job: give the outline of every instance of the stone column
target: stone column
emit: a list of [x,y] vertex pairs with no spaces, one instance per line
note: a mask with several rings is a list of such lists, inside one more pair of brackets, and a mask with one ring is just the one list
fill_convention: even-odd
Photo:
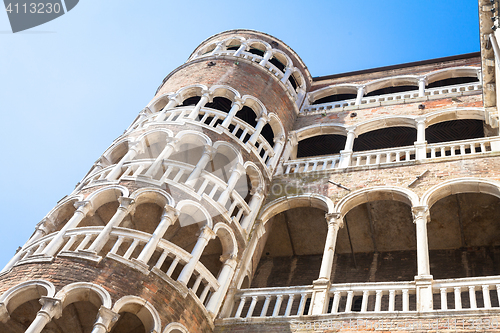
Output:
[[207,91],[203,91],[203,93],[200,100],[199,101],[193,109],[188,116],[189,119],[196,119],[198,116],[200,109],[206,105],[206,103],[210,101],[210,93]]
[[414,145],[415,145],[416,153],[416,159],[418,160],[422,160],[426,158],[427,156],[427,151],[426,147],[427,143],[425,139],[425,134],[426,126],[425,117],[418,117],[420,118],[416,118],[417,126],[417,140]]
[[255,145],[257,140],[260,135],[263,128],[267,123],[269,120],[268,116],[266,114],[262,113],[260,117],[258,118],[257,123],[255,129],[255,131],[250,138],[248,142],[253,145]]
[[212,158],[216,150],[211,146],[209,145],[205,145],[204,147],[204,151],[201,158],[200,159],[191,173],[188,178],[185,182],[186,185],[190,186],[194,186],[194,185],[200,176],[202,172],[208,163]]
[[293,68],[291,67],[286,67],[286,70],[285,70],[283,78],[281,80],[285,85],[290,76],[293,72]]
[[334,213],[330,214],[326,214],[325,217],[328,222],[328,231],[320,270],[319,279],[313,282],[313,294],[311,299],[312,315],[317,315],[325,313],[327,309],[329,301],[330,276],[332,268],[337,236],[339,228],[343,225],[343,220],[339,213]]
[[151,110],[147,107],[145,107],[139,114],[135,121],[127,128],[126,132],[129,132],[136,127],[136,125],[140,124],[147,116],[147,113],[151,114]]
[[412,208],[413,217],[416,227],[417,249],[417,270],[418,274],[415,278],[417,290],[417,311],[433,311],[432,279],[432,275],[430,275],[429,255],[428,250],[427,229],[427,225],[429,218],[429,211],[427,206],[417,206]]
[[159,113],[156,118],[155,121],[164,121],[166,118],[167,113],[170,109],[174,108],[180,104],[182,103],[181,96],[178,94],[168,95],[169,100],[165,107]]
[[236,258],[234,255],[230,255],[226,258],[222,258],[224,261],[223,266],[220,273],[218,277],[219,288],[211,297],[207,306],[207,311],[211,313],[213,319],[217,315],[232,278],[237,264]]
[[57,234],[45,248],[42,252],[42,254],[47,256],[51,256],[55,255],[64,241],[64,237],[68,229],[76,228],[86,215],[91,209],[91,203],[87,201],[80,201],[73,204],[77,209],[74,213],[72,217]]
[[257,213],[259,212],[259,209],[261,205],[264,198],[263,190],[262,187],[258,187],[252,195],[252,197],[249,203],[249,207],[250,213],[242,220],[241,227],[248,232],[250,231]]
[[185,265],[179,276],[177,280],[185,285],[187,285],[197,263],[198,263],[201,256],[204,250],[210,239],[214,239],[216,235],[210,228],[209,226],[205,225],[202,229],[199,236],[196,244],[194,248],[191,253],[191,258],[189,262]]
[[125,217],[129,212],[135,208],[134,199],[127,197],[119,197],[118,200],[119,204],[120,204],[115,213],[94,241],[86,251],[95,253],[95,254],[99,253],[109,239],[113,228],[119,226]]
[[346,142],[344,150],[340,151],[341,156],[339,166],[341,168],[346,168],[350,165],[351,159],[353,152],[353,148],[355,137],[356,139],[355,127],[350,127],[348,128],[347,129],[347,135]]
[[230,110],[228,114],[222,123],[221,126],[225,128],[228,128],[238,111],[240,111],[243,106],[244,102],[244,101],[239,98],[236,98],[234,102],[233,102]]
[[51,321],[53,317],[58,318],[62,315],[62,305],[60,300],[58,299],[43,296],[40,300],[42,307],[38,312],[35,318],[25,332],[26,333],[40,333],[45,327],[45,325]]
[[363,97],[364,97],[365,91],[365,86],[358,86],[357,91],[357,95],[355,103],[355,105],[361,105]]
[[276,137],[274,139],[274,145],[273,149],[274,151],[274,155],[271,159],[269,163],[269,167],[274,168],[278,162],[280,158],[285,142],[285,138],[284,135],[280,135],[282,136]]
[[224,45],[222,44],[224,43],[217,43],[216,47],[215,48],[211,53],[211,55],[214,55],[221,51]]
[[264,54],[263,58],[260,62],[259,65],[260,63],[260,65],[265,67],[267,64],[272,55],[272,50],[266,50],[266,52]]
[[106,333],[110,331],[114,323],[116,323],[120,316],[120,315],[102,306],[101,306],[98,312],[98,314],[91,333]]
[[155,160],[144,175],[146,177],[152,178],[156,175],[164,160],[169,158],[171,154],[177,150],[178,139],[176,138],[168,137],[167,139],[167,143],[163,150],[162,151]]
[[328,225],[328,231],[320,270],[319,279],[325,279],[329,280],[331,274],[334,256],[336,244],[337,236],[339,228],[343,226],[343,219],[339,213],[330,213],[325,215]]
[[424,77],[419,78],[419,97],[424,97],[425,95],[425,89],[427,82],[427,77],[424,76]]
[[121,174],[122,168],[124,164],[125,163],[131,160],[140,152],[142,147],[140,143],[137,143],[130,147],[128,151],[122,158],[114,167],[111,171],[107,176],[106,179],[110,181],[115,180]]
[[161,240],[170,226],[174,224],[179,215],[179,212],[173,208],[166,206],[159,224],[153,233],[150,239],[143,249],[139,256],[138,256],[137,260],[142,262],[147,265],[151,257],[154,253],[158,244]]
[[247,46],[245,43],[242,43],[235,53],[233,54],[236,58],[237,57],[241,56],[242,52],[246,50]]
[[237,183],[241,175],[245,173],[245,169],[242,164],[237,163],[232,169],[231,171],[231,175],[228,181],[226,189],[223,191],[219,197],[218,202],[222,205],[224,206],[229,198]]

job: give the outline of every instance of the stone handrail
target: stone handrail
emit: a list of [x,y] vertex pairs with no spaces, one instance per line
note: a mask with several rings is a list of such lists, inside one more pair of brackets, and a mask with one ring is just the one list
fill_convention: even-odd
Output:
[[374,107],[382,105],[387,105],[403,103],[411,101],[412,99],[419,100],[419,98],[426,100],[431,100],[443,98],[450,96],[465,95],[472,93],[476,93],[482,90],[482,86],[480,82],[472,83],[433,88],[426,88],[423,96],[419,96],[419,90],[397,93],[380,95],[369,97],[365,97],[361,100],[361,104],[356,105],[356,99],[351,99],[326,103],[305,106],[301,111],[301,114],[314,114],[334,110],[339,110],[343,109],[347,110],[354,109],[360,109]]
[[353,153],[351,159],[351,166],[370,165],[375,165],[387,163],[398,163],[396,162],[415,160],[415,146],[403,146],[405,147],[400,147],[384,149],[368,151],[358,152]]
[[[295,287],[266,288],[246,289],[241,290],[236,294],[237,304],[236,311],[231,318],[254,317],[284,317],[305,315],[309,314],[310,306],[306,307],[307,300],[310,300],[313,290],[313,286],[299,286]],[[259,313],[255,313],[256,306],[260,311]],[[286,307],[283,309],[281,305],[285,303]]]
[[431,158],[431,159],[444,157],[461,156],[488,152],[492,151],[491,142],[500,140],[498,137],[484,137],[486,138],[471,139],[448,142],[439,143],[433,144],[429,144],[426,146],[427,158]]
[[312,157],[304,159],[297,159],[288,161],[283,163],[284,173],[286,174],[304,172],[311,172],[316,171],[329,170],[337,168],[340,160],[340,155],[329,155],[327,156]]

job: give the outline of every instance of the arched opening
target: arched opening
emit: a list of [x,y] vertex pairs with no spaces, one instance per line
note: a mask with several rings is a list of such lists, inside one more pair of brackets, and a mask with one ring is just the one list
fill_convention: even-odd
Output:
[[152,234],[158,225],[161,219],[162,214],[164,209],[157,204],[152,202],[146,202],[136,205],[133,215],[129,214],[124,219],[120,225],[120,227],[136,230],[150,234]]
[[49,233],[54,232],[61,230],[64,225],[72,218],[76,209],[74,206],[75,201],[71,201],[65,204],[52,214],[51,215],[52,219],[54,222],[53,224],[49,223],[45,223],[45,226],[48,227]]
[[[285,58],[280,56],[274,55],[274,56],[270,58],[269,62],[273,64],[276,67],[282,72],[284,73],[285,72],[286,64],[285,66],[286,60],[282,58]],[[278,59],[279,56],[282,59]]]
[[35,319],[37,312],[41,309],[41,305],[38,298],[31,300],[27,301],[21,304],[11,312],[9,320],[5,323],[0,322],[0,331],[3,333],[20,333],[25,331]]
[[438,80],[428,84],[425,88],[434,88],[448,86],[457,85],[462,84],[479,82],[477,75],[476,76],[466,77],[459,77],[449,78]]
[[257,125],[257,119],[256,121],[257,116],[254,110],[251,108],[245,105],[236,113],[236,117],[244,121],[251,126],[254,127]]
[[167,141],[168,134],[165,132],[156,131],[147,135],[142,139],[143,143],[144,151],[137,154],[134,158],[134,160],[147,159],[155,159],[162,152],[166,145]]
[[340,94],[332,94],[316,100],[312,103],[312,105],[342,101],[351,99],[355,99],[358,95],[355,93],[344,93]]
[[265,52],[265,48],[261,49],[257,48],[257,46],[251,46],[249,50],[247,51],[250,53],[255,54],[260,56],[264,56]]
[[226,50],[232,50],[236,51],[241,45],[242,44],[240,40],[238,39],[232,39],[234,40],[227,41],[226,44]]
[[99,309],[96,305],[89,301],[76,301],[64,307],[62,312],[62,316],[58,319],[53,318],[45,327],[45,329],[41,332],[58,332],[56,333],[74,332],[91,333]]
[[191,106],[194,106],[200,101],[201,97],[202,96],[194,96],[187,98],[180,104],[175,107]]
[[145,328],[142,322],[137,315],[129,312],[121,312],[118,321],[114,325],[110,332],[111,333],[147,333]]
[[[274,147],[274,140],[275,134],[270,124],[268,122],[262,129],[261,134],[271,147]],[[264,152],[262,150],[262,156]]]
[[435,279],[442,279],[500,275],[500,225],[497,220],[500,215],[500,199],[493,195],[482,193],[459,193],[444,197],[435,203],[430,209],[430,221],[427,227],[431,273]]
[[213,101],[206,104],[205,107],[216,109],[224,112],[227,113],[229,112],[231,108],[232,102],[230,99],[223,97],[218,96],[213,98]]
[[110,220],[116,212],[119,205],[118,201],[111,201],[106,203],[105,203],[98,207],[94,214],[87,214],[84,218],[79,224],[78,227],[100,226],[101,227],[105,226]]
[[110,163],[113,164],[117,164],[129,150],[129,142],[123,142],[113,148],[111,152],[106,156]]
[[274,216],[266,223],[267,235],[260,259],[252,279],[252,288],[273,287],[282,287],[300,285],[309,285],[318,278],[319,274],[327,231],[327,224],[325,220],[325,211],[311,207],[301,207],[287,210]]
[[298,158],[327,155],[338,154],[345,148],[346,141],[346,137],[343,135],[329,134],[324,135],[320,135],[307,138],[298,142],[297,155]]
[[194,142],[193,143],[189,142],[185,142],[180,144],[176,152],[172,154],[169,158],[169,160],[177,161],[182,163],[186,163],[192,165],[196,165],[200,159],[204,151],[204,147],[202,144]]
[[480,138],[484,137],[484,126],[482,120],[472,119],[462,119],[458,120],[453,120],[436,123],[426,128],[426,139],[429,144],[443,142]]
[[389,127],[375,130],[361,134],[354,140],[353,151],[366,151],[371,150],[392,148],[397,147],[412,146],[417,138],[417,132],[415,128],[399,126],[400,127]]
[[[217,277],[219,273],[222,266],[222,263],[220,259],[223,253],[223,247],[221,242],[218,236],[216,236],[215,239],[210,240],[205,248],[201,257],[200,261],[210,272],[214,277]],[[194,286],[196,276],[192,276],[191,281]],[[198,290],[200,292],[200,296],[203,290]],[[192,287],[189,283],[187,287]]]
[[418,85],[410,85],[406,84],[406,85],[391,86],[378,89],[377,89],[366,94],[365,93],[365,97],[369,97],[381,95],[397,93],[409,91],[414,91],[419,89]]
[[214,43],[208,46],[202,51],[201,55],[203,55],[207,54],[211,52],[216,48],[216,44]]

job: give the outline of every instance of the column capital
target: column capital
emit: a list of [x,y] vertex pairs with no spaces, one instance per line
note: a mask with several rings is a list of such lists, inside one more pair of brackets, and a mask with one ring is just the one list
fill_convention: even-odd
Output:
[[430,220],[430,216],[428,206],[414,206],[413,208],[412,206],[412,211],[414,223],[418,222],[417,221],[417,220],[422,219],[427,222],[431,221]]
[[119,209],[126,211],[133,211],[135,207],[135,202],[133,198],[121,196],[117,200],[119,203],[120,204],[118,208]]
[[416,124],[424,123],[424,125],[426,121],[426,117],[418,117],[416,119],[415,117],[415,121],[418,123]]
[[147,116],[153,113],[150,108],[146,106],[146,107],[143,108],[139,113],[139,115],[143,115]]
[[276,145],[276,143],[284,143],[285,141],[285,135],[282,133],[279,134],[281,135],[273,137],[273,141]]
[[108,333],[111,329],[115,322],[116,323],[120,316],[120,315],[116,313],[111,310],[101,306],[98,312],[97,318],[95,324],[94,322],[94,327],[97,326],[102,326]]
[[337,227],[339,228],[343,226],[343,219],[340,213],[329,213],[325,214],[325,219],[326,219],[329,226]]
[[428,83],[428,79],[427,76],[424,75],[424,76],[419,77],[419,83],[422,82],[424,82],[426,84]]
[[251,195],[260,197],[261,198],[262,198],[264,191],[263,187],[261,186],[260,186],[256,188],[251,188],[250,193]]
[[240,109],[244,106],[245,102],[245,100],[243,100],[243,99],[239,97],[235,97],[234,101],[232,102],[231,107],[238,106],[238,109]]
[[261,113],[261,114],[257,120],[258,121],[262,121],[267,123],[269,120],[269,116],[267,114],[263,113]]
[[288,135],[288,140],[291,145],[297,145],[298,143],[297,133],[294,130],[293,132],[289,132]]
[[42,296],[39,301],[42,306],[42,308],[38,312],[47,315],[50,319],[54,317],[57,319],[61,317],[62,313],[62,303],[60,299],[44,296]]
[[358,85],[357,88],[358,93],[363,93],[364,95],[366,87],[365,85]]
[[238,163],[231,168],[231,173],[233,173],[233,172],[238,174],[238,176],[240,176],[246,172],[244,171],[246,171],[244,167],[241,163]]
[[52,217],[45,217],[36,225],[35,230],[40,230],[44,235],[48,234],[48,226],[51,225],[53,226],[54,225],[54,221]]
[[92,203],[89,201],[78,201],[73,204],[74,206],[77,210],[78,211],[84,214],[85,214],[89,213],[92,208]]
[[200,233],[198,238],[202,238],[208,241],[211,239],[214,239],[216,235],[215,232],[208,226],[206,225],[200,229]]
[[211,159],[216,152],[216,149],[212,146],[208,144],[207,143],[204,147],[203,153],[204,155],[208,155]]
[[219,257],[220,261],[224,263],[222,264],[230,267],[234,270],[235,269],[237,264],[237,259],[236,261],[237,256],[233,254],[229,253],[231,254],[224,254]]
[[0,303],[0,321],[3,323],[8,323],[6,322],[10,319],[10,315],[5,304],[4,303]]
[[163,214],[162,212],[162,217],[161,219],[167,218],[171,220],[171,221],[173,224],[180,214],[180,211],[168,205],[165,205],[164,210]]
[[173,100],[174,101],[178,104],[182,103],[182,96],[180,95],[181,94],[176,93],[168,95],[168,97],[169,101]]
[[179,142],[179,138],[173,137],[168,137],[164,140],[166,141],[166,146],[170,146],[176,151],[177,151]]
[[355,135],[356,138],[357,136],[357,135],[355,131],[356,130],[356,126],[350,126],[345,128],[347,133],[347,134],[351,134],[351,133]]

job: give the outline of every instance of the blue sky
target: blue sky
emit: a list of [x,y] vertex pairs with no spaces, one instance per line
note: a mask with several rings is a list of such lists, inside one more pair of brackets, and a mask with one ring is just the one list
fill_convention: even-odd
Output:
[[25,32],[12,34],[6,13],[0,11],[0,103],[2,126],[0,141],[3,145],[3,157],[0,164],[0,220],[2,233],[0,237],[0,266],[4,265],[33,232],[35,226],[55,205],[59,199],[70,193],[105,149],[133,120],[137,114],[151,99],[162,80],[170,71],[183,64],[198,44],[211,35],[230,29],[245,28],[266,32],[284,41],[298,53],[314,76],[320,76],[479,51],[478,9],[476,0],[435,0],[281,1],[174,1],[82,0],[72,11],[53,21]]

